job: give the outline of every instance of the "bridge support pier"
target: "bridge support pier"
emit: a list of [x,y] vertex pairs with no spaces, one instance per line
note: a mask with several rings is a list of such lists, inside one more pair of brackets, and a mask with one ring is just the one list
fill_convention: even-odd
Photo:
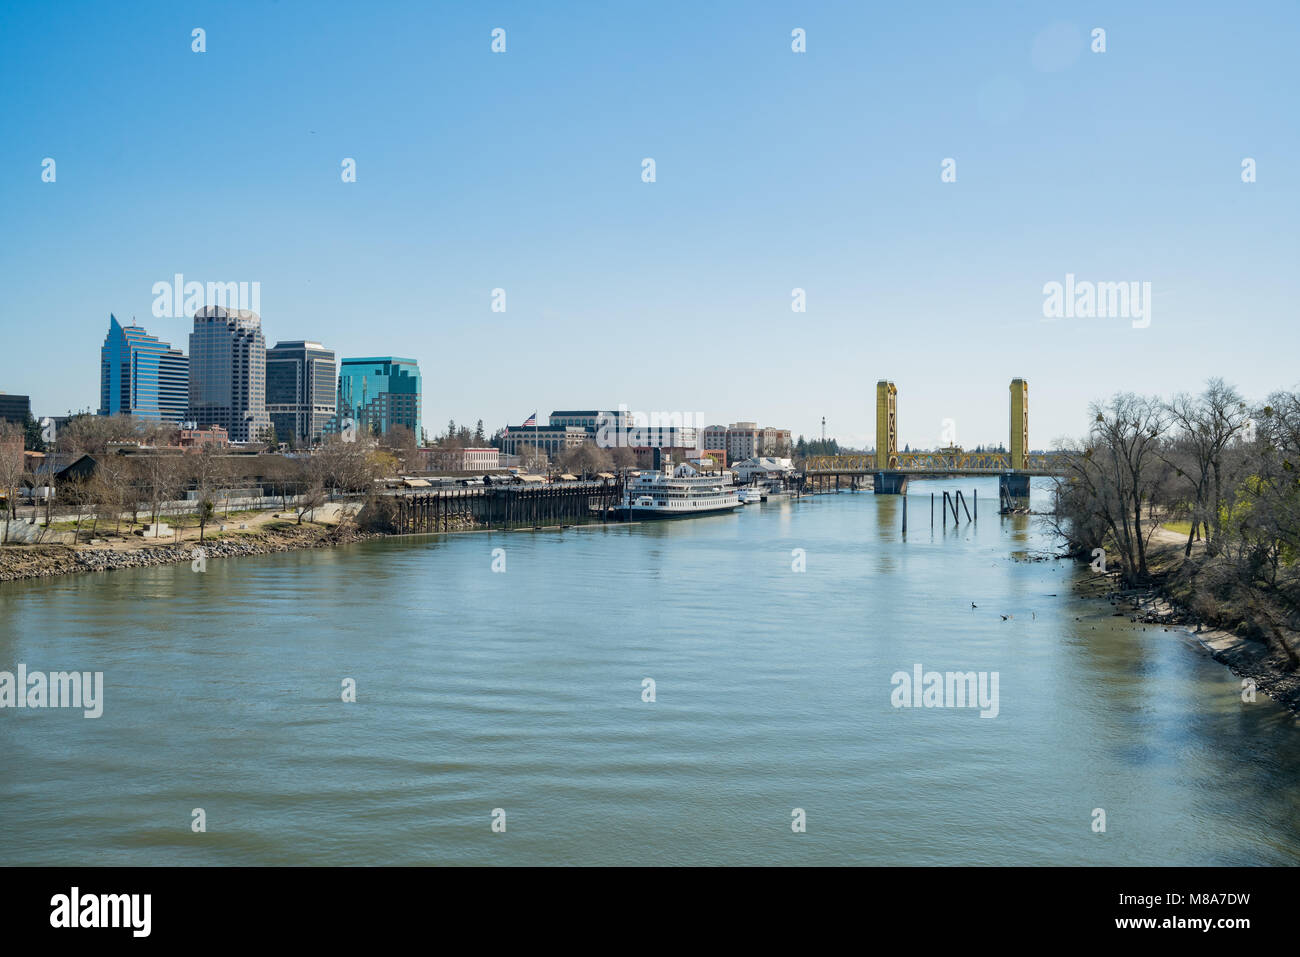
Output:
[[874,486],[875,494],[905,494],[908,482],[908,474],[896,471],[879,471],[875,473]]
[[1029,503],[1030,475],[1012,472],[1000,474],[999,479],[999,498],[1003,512],[1017,509],[1028,509]]

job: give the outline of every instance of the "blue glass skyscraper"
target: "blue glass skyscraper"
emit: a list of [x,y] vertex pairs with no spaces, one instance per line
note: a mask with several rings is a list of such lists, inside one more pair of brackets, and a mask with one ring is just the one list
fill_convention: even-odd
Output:
[[380,435],[387,434],[395,424],[411,429],[417,443],[421,442],[421,377],[416,359],[389,357],[344,358],[341,363],[338,382],[337,415],[339,420],[350,417],[354,419],[360,430]]
[[110,313],[110,327],[101,351],[101,398],[99,410],[100,415],[123,414],[178,423],[185,420],[189,395],[189,361],[182,352],[135,325],[123,326]]

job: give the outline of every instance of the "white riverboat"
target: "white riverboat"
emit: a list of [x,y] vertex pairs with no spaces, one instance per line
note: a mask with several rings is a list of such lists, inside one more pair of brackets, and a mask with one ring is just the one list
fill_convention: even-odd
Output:
[[689,465],[684,464],[671,471],[652,470],[642,472],[626,486],[622,504],[623,516],[629,520],[682,517],[735,510],[743,505],[728,475],[714,475],[702,474]]
[[737,495],[742,504],[747,505],[752,505],[759,504],[764,496],[763,491],[756,485],[738,489]]

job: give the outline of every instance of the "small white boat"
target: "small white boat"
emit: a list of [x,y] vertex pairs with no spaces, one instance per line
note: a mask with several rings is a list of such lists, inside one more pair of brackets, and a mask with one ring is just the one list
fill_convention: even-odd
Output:
[[759,504],[762,499],[762,492],[757,486],[753,487],[742,488],[737,491],[737,496],[743,504],[748,505]]

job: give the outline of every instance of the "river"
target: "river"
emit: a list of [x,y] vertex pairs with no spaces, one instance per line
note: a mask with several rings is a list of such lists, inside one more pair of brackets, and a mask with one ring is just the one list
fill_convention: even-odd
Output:
[[[900,498],[860,492],[767,503],[734,514],[629,526],[431,536],[211,562],[201,574],[184,565],[0,584],[0,670],[103,672],[103,716],[88,720],[79,709],[0,710],[0,864],[1091,864],[1294,864],[1300,861],[1300,733],[1294,720],[1266,697],[1243,703],[1240,681],[1180,631],[1129,623],[1105,602],[1072,597],[1072,582],[1091,571],[1073,562],[1027,560],[1052,548],[1033,517],[996,515],[996,479],[913,482],[904,541]],[[997,716],[969,707],[895,707],[895,673],[934,670],[997,674]],[[979,488],[979,520],[930,529],[929,493]],[[356,702],[342,701],[345,680],[355,681]],[[202,809],[206,831],[193,831],[194,809]]]

